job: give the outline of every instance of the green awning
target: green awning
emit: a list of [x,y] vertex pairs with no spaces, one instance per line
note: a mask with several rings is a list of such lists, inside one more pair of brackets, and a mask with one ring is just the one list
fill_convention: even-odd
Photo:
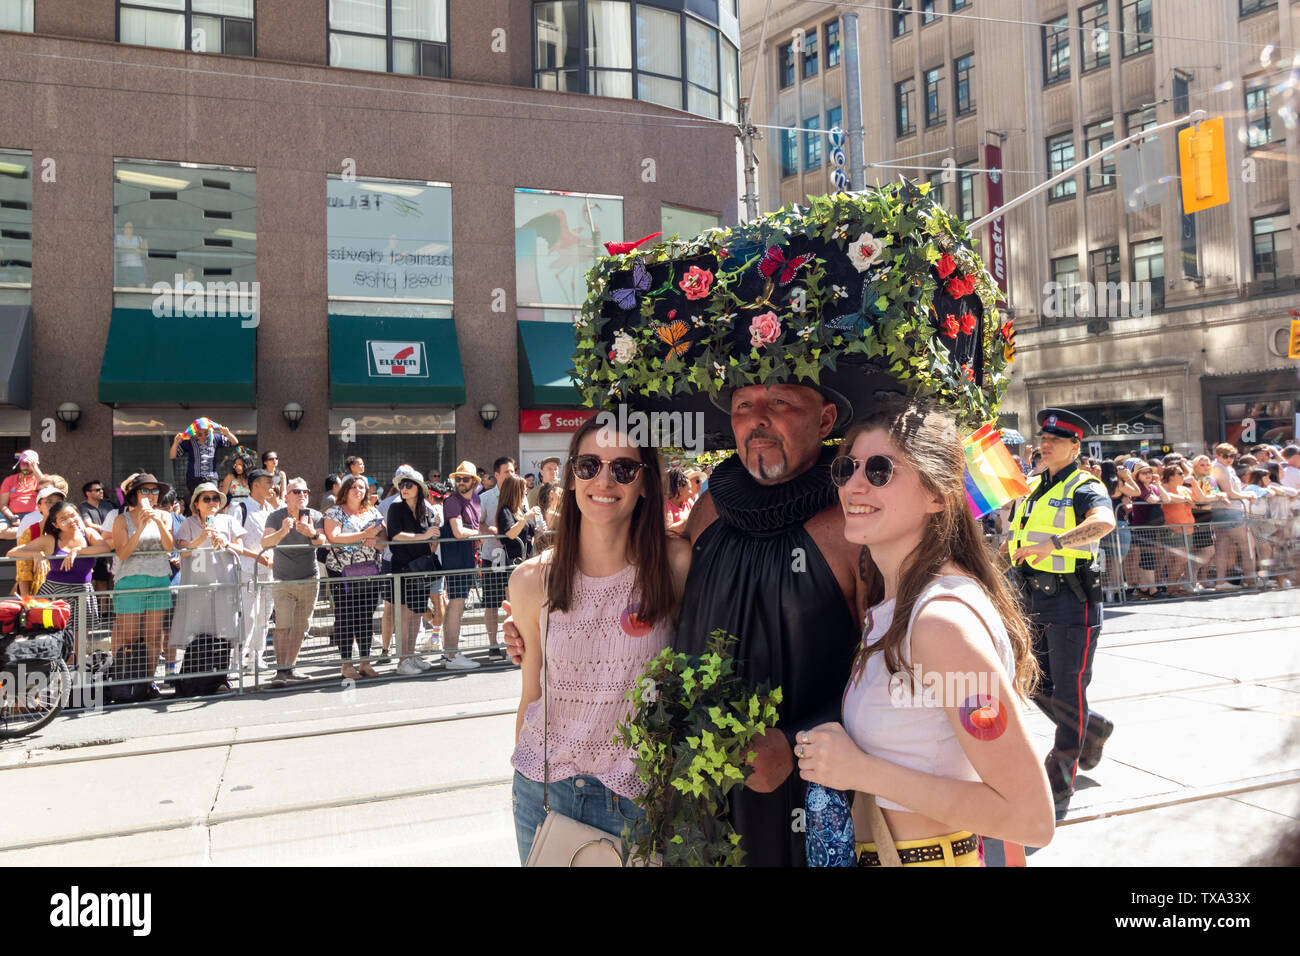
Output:
[[578,406],[582,404],[582,399],[570,377],[575,349],[575,336],[573,324],[566,322],[518,321],[518,354],[519,408],[564,405]]
[[256,358],[256,327],[246,327],[238,315],[227,317],[156,317],[150,309],[113,309],[98,385],[98,401],[109,404],[179,404],[194,403],[253,404]]
[[330,314],[329,319],[330,358],[330,396],[332,405],[457,405],[467,400],[454,319],[344,315]]

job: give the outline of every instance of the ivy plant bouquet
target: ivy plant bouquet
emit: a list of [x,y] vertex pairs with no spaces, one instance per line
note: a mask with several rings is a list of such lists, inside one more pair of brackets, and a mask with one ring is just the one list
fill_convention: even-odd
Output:
[[696,656],[675,653],[669,647],[652,659],[628,695],[634,709],[628,720],[618,726],[615,742],[632,750],[634,763],[647,791],[637,802],[647,812],[645,834],[633,842],[624,834],[631,862],[661,862],[666,866],[740,866],[744,857],[739,837],[728,821],[728,794],[752,773],[748,751],[754,738],[776,725],[782,689],[769,690],[764,683],[754,688],[738,676],[732,646],[736,639],[720,630],[713,631],[704,654]]

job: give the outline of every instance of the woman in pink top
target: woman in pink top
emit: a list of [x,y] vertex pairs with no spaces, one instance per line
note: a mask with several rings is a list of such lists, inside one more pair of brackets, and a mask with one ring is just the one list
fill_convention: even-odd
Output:
[[664,535],[660,461],[654,448],[632,445],[624,434],[603,427],[593,417],[572,436],[563,478],[563,500],[553,549],[518,566],[508,581],[513,614],[524,645],[521,700],[518,712],[513,805],[520,862],[526,862],[538,827],[544,821],[543,782],[546,778],[550,808],[618,837],[626,826],[637,830],[645,817],[633,799],[644,791],[627,750],[612,743],[616,727],[631,711],[627,696],[647,662],[669,644],[690,559],[690,543]]
[[[1029,737],[1018,706],[1032,691],[1038,672],[1028,628],[966,502],[963,450],[952,419],[913,401],[895,400],[851,428],[832,467],[850,541],[866,545],[884,580],[884,602],[869,609],[864,637],[844,699],[844,724],[828,723],[800,734],[795,748],[802,778],[830,788],[874,794],[905,865],[980,866],[977,833],[1031,846],[1046,846],[1054,833],[1054,807],[1048,779]],[[875,841],[863,798],[854,801],[854,827],[861,865],[878,865]]]

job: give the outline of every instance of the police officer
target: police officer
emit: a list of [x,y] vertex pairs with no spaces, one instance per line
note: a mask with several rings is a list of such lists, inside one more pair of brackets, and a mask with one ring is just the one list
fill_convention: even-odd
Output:
[[1088,708],[1086,695],[1102,621],[1101,590],[1096,561],[1099,541],[1116,527],[1110,497],[1100,480],[1075,465],[1083,437],[1093,429],[1083,417],[1062,408],[1046,408],[1037,414],[1043,471],[1029,479],[1029,494],[1014,503],[1009,524],[1009,551],[1014,582],[1020,586],[1035,633],[1035,650],[1043,675],[1035,703],[1056,723],[1055,743],[1045,762],[1057,806],[1069,803],[1077,769],[1091,769],[1100,761],[1102,748],[1114,725]]

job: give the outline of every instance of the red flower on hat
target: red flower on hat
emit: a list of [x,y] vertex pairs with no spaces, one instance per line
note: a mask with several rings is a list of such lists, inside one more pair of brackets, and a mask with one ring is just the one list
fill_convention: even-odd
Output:
[[950,254],[946,253],[936,263],[937,271],[941,279],[947,279],[953,272],[956,268],[956,263]]
[[963,334],[973,334],[977,325],[977,319],[972,313],[966,312],[960,316],[961,328]]
[[953,315],[949,314],[943,322],[942,330],[942,334],[947,337],[954,339],[957,337],[959,328],[957,319]]
[[678,284],[685,294],[688,300],[695,300],[708,297],[711,285],[714,280],[714,274],[710,271],[701,268],[697,266],[691,266],[688,270],[686,275]]
[[963,363],[960,367],[965,372],[967,380],[974,383],[975,377],[973,370]]
[[616,360],[616,355],[615,350],[611,349],[608,354],[608,358],[612,361]]
[[970,275],[949,279],[946,285],[946,290],[949,295],[955,298],[960,298],[972,294],[974,290],[974,277]]

